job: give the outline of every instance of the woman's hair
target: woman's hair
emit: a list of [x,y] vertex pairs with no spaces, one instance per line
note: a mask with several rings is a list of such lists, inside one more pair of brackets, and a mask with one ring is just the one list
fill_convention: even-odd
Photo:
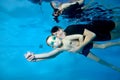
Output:
[[61,26],[55,26],[51,29],[51,33],[54,33],[58,31],[60,27]]

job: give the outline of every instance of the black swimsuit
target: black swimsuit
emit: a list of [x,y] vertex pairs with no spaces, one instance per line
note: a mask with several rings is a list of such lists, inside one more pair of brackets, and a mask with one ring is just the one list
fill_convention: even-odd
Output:
[[[96,36],[93,41],[104,41],[112,39],[111,38],[110,31],[114,29],[115,25],[115,23],[113,21],[109,20],[110,21],[106,20],[101,20],[103,21],[99,20],[95,20],[97,21],[93,21],[92,23],[84,25],[83,24],[73,25],[68,26],[64,31],[66,32],[66,35],[81,34],[83,34],[85,28],[86,29],[87,29],[95,33],[96,35]],[[83,49],[82,54],[85,56],[87,56],[90,50],[93,46],[93,44],[91,41],[90,43],[86,45]]]

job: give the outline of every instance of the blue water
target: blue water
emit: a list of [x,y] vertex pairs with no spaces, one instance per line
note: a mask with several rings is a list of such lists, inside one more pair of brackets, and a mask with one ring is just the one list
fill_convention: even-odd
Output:
[[[120,73],[98,63],[78,54],[74,54],[66,52],[63,53],[53,59],[50,59],[38,62],[29,62],[24,58],[24,54],[28,51],[31,51],[37,53],[47,52],[53,49],[47,46],[45,41],[46,37],[50,34],[50,29],[55,25],[65,26],[69,24],[68,22],[64,21],[64,20],[59,23],[55,23],[52,18],[51,14],[52,10],[49,4],[44,2],[42,6],[37,5],[30,2],[26,0],[0,0],[0,80],[120,80]],[[92,49],[92,52],[103,59],[119,67],[120,67],[120,46],[115,46],[105,49]],[[119,6],[119,0],[95,0],[97,1],[101,4],[105,5],[107,7]]]

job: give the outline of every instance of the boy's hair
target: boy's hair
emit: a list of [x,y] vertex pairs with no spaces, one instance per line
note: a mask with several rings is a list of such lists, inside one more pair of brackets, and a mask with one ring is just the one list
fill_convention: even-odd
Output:
[[50,36],[49,35],[46,39],[46,43],[49,47],[50,46],[47,42],[47,40],[48,40]]
[[51,33],[57,32],[58,31],[60,27],[59,26],[55,26],[51,29]]

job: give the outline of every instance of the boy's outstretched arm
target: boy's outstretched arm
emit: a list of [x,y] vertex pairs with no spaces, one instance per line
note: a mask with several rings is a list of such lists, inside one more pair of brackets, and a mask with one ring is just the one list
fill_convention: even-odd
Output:
[[60,48],[58,48],[52,51],[47,53],[35,54],[32,52],[28,52],[24,55],[27,60],[29,61],[33,61],[33,62],[47,59],[56,57],[58,55],[61,53],[62,53],[63,50]]

